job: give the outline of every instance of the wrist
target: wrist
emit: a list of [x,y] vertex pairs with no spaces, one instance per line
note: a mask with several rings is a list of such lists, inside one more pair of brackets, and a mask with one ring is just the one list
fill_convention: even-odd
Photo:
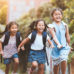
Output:
[[2,52],[4,51],[0,50],[0,54],[4,53]]
[[3,51],[1,50],[0,50],[1,53]]
[[18,47],[18,49],[19,51],[21,47]]
[[61,46],[61,44],[58,44],[57,47],[60,48]]

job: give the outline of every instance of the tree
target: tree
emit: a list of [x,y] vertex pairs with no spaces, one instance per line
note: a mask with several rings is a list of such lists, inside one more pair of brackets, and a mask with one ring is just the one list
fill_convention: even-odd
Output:
[[6,24],[7,14],[7,5],[4,5],[0,10],[0,24]]

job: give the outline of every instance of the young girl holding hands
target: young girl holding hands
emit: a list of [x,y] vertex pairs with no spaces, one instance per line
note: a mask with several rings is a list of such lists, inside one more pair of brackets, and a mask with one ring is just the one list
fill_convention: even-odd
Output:
[[[18,24],[15,22],[10,22],[8,25],[8,29],[6,33],[5,31],[5,33],[0,40],[0,52],[2,55],[4,59],[4,64],[6,64],[5,74],[9,74],[9,68],[11,67],[9,67],[12,60],[14,60],[14,67],[13,74],[17,74],[16,73],[18,67],[19,61],[18,56],[18,52],[17,48],[21,41],[20,33],[16,31],[18,31]],[[2,49],[3,47],[3,51]]]
[[[59,74],[59,64],[61,64],[61,70],[62,74],[66,74],[67,61],[69,52],[70,52],[70,46],[69,48],[70,40],[69,32],[67,24],[62,21],[63,14],[61,9],[60,8],[56,8],[54,9],[53,10],[51,14],[53,21],[54,22],[50,25],[48,25],[50,32],[53,38],[53,43],[55,47],[52,49],[52,55],[51,53],[52,57],[54,66],[54,74]],[[55,44],[59,43],[59,45],[58,46]],[[61,48],[57,48],[60,46],[61,46]]]
[[[44,34],[46,34],[46,25],[44,21],[42,20],[37,20],[37,22],[36,20],[34,24],[35,30],[33,30],[33,31],[27,38],[22,41],[18,48],[18,51],[20,51],[20,47],[25,44],[29,41],[33,41],[31,44],[29,56],[29,60],[28,58],[29,62],[33,63],[32,64],[32,68],[31,66],[30,74],[32,74],[37,66],[38,68],[38,73],[36,74],[44,74],[44,66],[46,59],[46,55],[44,51],[44,47],[45,47],[44,43],[43,43],[45,40],[43,37]],[[48,41],[52,48],[54,47],[51,41],[50,42],[50,37],[49,39],[48,35],[45,35],[46,37],[47,42]],[[35,39],[34,42],[32,38],[36,38]],[[31,36],[35,35],[35,37],[33,37]],[[34,33],[33,35],[31,34]]]

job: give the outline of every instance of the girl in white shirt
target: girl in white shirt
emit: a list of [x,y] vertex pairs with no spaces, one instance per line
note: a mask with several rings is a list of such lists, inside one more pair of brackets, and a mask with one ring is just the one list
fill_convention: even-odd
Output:
[[[30,74],[32,74],[37,66],[38,68],[38,74],[44,74],[44,64],[46,61],[46,56],[44,50],[43,50],[45,45],[43,43],[43,33],[45,32],[46,34],[46,25],[44,21],[42,20],[39,20],[35,21],[35,23],[33,25],[35,28],[36,29],[32,31],[35,32],[36,32],[36,36],[34,42],[32,42],[30,49],[29,58],[28,59],[30,63],[31,61],[32,65],[31,70],[30,69]],[[32,37],[32,32],[27,38],[22,41],[18,48],[18,51],[20,51],[20,47],[25,44],[29,41],[31,41]],[[48,41],[52,48],[54,47],[51,41],[50,42],[50,37],[49,39],[48,35],[46,35],[46,40]]]

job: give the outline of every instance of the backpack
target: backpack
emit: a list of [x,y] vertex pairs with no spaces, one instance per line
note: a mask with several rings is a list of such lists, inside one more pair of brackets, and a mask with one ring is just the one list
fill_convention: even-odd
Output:
[[[4,46],[8,44],[10,36],[10,32],[8,31],[6,32],[5,33],[5,38],[3,43],[2,44],[3,49],[4,47]],[[21,43],[20,38],[20,32],[17,32],[16,35],[16,46],[19,47],[17,46]]]
[[[46,49],[46,45],[47,33],[45,30],[42,35],[43,39],[43,44],[44,46],[43,50],[45,51],[47,63],[49,65],[47,56]],[[32,34],[30,42],[30,48],[31,50],[31,45],[34,41],[36,37],[37,33],[37,31],[35,30],[31,32],[33,33]]]
[[[44,48],[43,48],[45,51],[46,44],[47,32],[44,31],[42,35],[43,39]],[[35,30],[31,32],[33,33],[32,34],[30,43],[31,45],[34,41],[36,37],[37,33],[37,31]]]

